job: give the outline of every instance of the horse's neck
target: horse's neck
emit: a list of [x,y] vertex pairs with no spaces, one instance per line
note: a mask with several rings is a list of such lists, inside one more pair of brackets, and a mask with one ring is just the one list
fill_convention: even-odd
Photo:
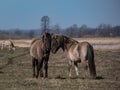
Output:
[[78,42],[76,40],[70,39],[69,42],[65,43],[64,48],[66,51],[70,51],[68,50],[70,49],[72,45],[78,44]]

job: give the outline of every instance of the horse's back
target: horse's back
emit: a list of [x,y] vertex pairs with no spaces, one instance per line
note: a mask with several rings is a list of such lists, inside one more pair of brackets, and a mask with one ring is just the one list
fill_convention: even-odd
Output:
[[42,51],[43,47],[43,44],[41,39],[37,39],[39,40],[35,40],[33,44],[33,41],[30,48],[30,55],[35,58],[37,58],[41,55],[43,54],[43,49]]
[[82,42],[80,43],[76,43],[72,45],[68,52],[69,56],[72,61],[80,61],[84,59],[85,60],[87,56],[88,53],[87,53],[90,48],[91,50],[91,45],[87,42]]
[[4,46],[8,46],[12,43],[8,40],[2,42]]

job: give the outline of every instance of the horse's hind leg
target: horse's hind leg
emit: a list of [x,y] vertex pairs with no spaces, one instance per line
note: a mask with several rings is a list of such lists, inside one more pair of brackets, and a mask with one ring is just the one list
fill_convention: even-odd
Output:
[[[42,66],[41,64],[40,75],[40,77],[43,77],[43,73]],[[35,62],[36,66],[36,71],[38,67],[37,68],[38,64],[38,60],[36,58],[36,64]]]
[[78,70],[78,66],[77,62],[74,62],[74,66],[76,73],[77,79],[79,75]]
[[[40,72],[40,77],[43,77],[43,64],[41,64],[40,67],[41,67]],[[42,63],[43,63],[43,62],[42,61]]]
[[85,78],[88,77],[89,73],[88,74],[89,69],[88,71],[88,65],[87,61],[84,60],[82,63],[84,68],[85,74]]
[[33,77],[35,77],[35,60],[32,56],[31,60],[32,58],[32,63],[33,73]]
[[8,45],[9,51],[10,51],[12,47],[11,46],[10,44],[9,47]]

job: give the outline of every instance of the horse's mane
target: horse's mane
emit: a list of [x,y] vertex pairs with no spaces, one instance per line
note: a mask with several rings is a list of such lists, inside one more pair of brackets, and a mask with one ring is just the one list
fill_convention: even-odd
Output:
[[74,40],[74,39],[67,36],[63,35],[64,39],[64,42],[69,43],[78,43],[78,41]]
[[12,41],[11,43],[12,47],[15,47]]
[[64,51],[66,47],[66,45],[69,45],[69,47],[73,45],[74,44],[78,44],[79,42],[69,37],[64,35],[54,34],[53,37],[55,38],[59,37],[58,40],[58,42],[60,46],[63,50]]
[[15,47],[13,42],[10,38],[8,41],[10,41],[12,47]]

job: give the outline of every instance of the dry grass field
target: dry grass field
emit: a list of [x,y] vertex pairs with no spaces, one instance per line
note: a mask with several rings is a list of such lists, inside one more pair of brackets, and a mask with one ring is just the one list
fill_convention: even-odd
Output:
[[108,50],[113,49],[120,49],[120,38],[74,38],[80,42],[86,41],[92,44],[93,44],[94,48],[98,50],[101,49],[99,50],[103,49],[102,50],[108,49],[106,50],[110,49]]
[[[96,50],[101,49],[103,50],[108,49],[106,50],[111,49],[120,49],[120,38],[73,38],[76,40],[80,42],[86,41],[92,44],[93,44],[94,49],[98,49]],[[30,47],[30,43],[31,43],[33,39],[32,40],[26,39],[27,40],[22,39],[20,40],[13,40],[13,41],[15,45],[15,46],[22,47]],[[0,40],[0,43],[3,41],[5,40]]]
[[[108,50],[113,49],[119,49],[120,47],[120,38],[73,38],[76,40],[80,42],[86,41],[92,44],[95,50],[96,48],[97,50],[100,49],[104,50],[107,49],[107,50],[110,49]],[[22,47],[30,47],[30,44],[32,40],[26,39],[27,40],[22,39],[20,40],[13,40],[13,41],[15,45],[15,46]],[[5,40],[0,40],[0,43],[3,43],[1,42]]]
[[[69,79],[67,79],[68,68],[67,63],[68,63],[68,59],[66,58],[66,54],[61,50],[56,54],[52,54],[51,52],[49,63],[49,75],[47,79],[43,78],[37,78],[39,79],[32,78],[32,67],[29,52],[29,48],[31,40],[14,40],[15,46],[20,46],[18,47],[17,47],[15,52],[10,52],[6,49],[0,50],[0,90],[120,90],[120,39],[118,38],[79,38],[75,40],[82,41],[87,41],[94,45],[95,44],[97,45],[93,47],[95,48],[95,61],[97,73],[97,79],[88,79],[90,78],[85,79],[84,76],[84,72],[81,64],[79,64],[79,79],[76,79],[75,76],[75,72],[73,67],[72,72],[72,77],[69,81]],[[111,44],[111,42],[113,44],[113,48]],[[107,45],[108,43],[108,47]]]

